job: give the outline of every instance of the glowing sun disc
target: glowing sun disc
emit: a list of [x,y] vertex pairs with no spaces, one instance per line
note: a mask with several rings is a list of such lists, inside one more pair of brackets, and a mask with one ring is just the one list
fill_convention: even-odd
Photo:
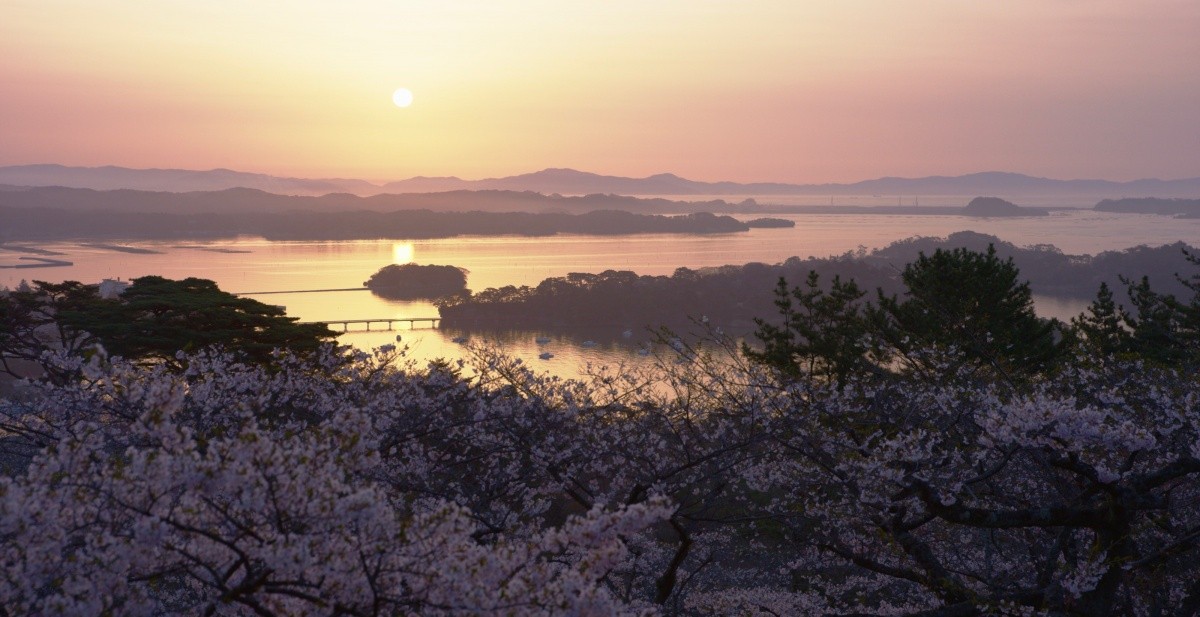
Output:
[[410,106],[413,101],[413,94],[408,88],[400,88],[395,90],[392,97],[393,103],[398,107],[404,108]]

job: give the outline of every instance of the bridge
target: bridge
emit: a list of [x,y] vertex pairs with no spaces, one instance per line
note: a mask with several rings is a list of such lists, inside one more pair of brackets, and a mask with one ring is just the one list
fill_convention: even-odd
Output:
[[233,292],[233,295],[243,296],[254,295],[292,294],[303,293],[316,293],[337,292],[360,291],[370,290],[366,287],[355,287],[353,288],[310,289],[300,290],[286,290],[264,291],[240,292]]
[[[304,324],[323,324],[330,327],[341,326],[341,332],[362,331],[373,331],[372,324],[383,324],[387,327],[382,330],[394,330],[397,323],[408,323],[409,329],[416,329],[417,324],[427,324],[427,328],[437,328],[441,318],[435,317],[385,318],[307,321],[297,323]],[[366,287],[356,287],[354,288],[311,289],[298,290],[239,292],[235,294],[239,296],[284,294],[341,292],[364,291],[370,289]],[[351,325],[364,325],[363,330],[350,330]]]
[[[428,324],[427,328],[437,328],[441,317],[416,317],[414,318],[381,318],[337,320],[298,322],[302,324],[323,324],[332,327],[339,324],[342,328],[342,332],[361,331],[377,331],[372,329],[372,324],[383,324],[387,326],[382,330],[394,330],[397,323],[408,323],[410,330],[416,329],[418,323]],[[360,324],[366,327],[362,330],[351,330],[350,326]]]

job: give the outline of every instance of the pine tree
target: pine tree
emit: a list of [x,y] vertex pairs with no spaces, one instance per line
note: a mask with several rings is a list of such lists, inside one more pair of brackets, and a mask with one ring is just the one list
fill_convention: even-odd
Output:
[[[1194,293],[1188,304],[1176,302],[1176,311],[1178,315],[1179,338],[1183,349],[1183,353],[1189,363],[1193,365],[1200,365],[1200,271],[1187,278],[1176,274],[1177,279]],[[1184,250],[1184,256],[1191,264],[1200,267],[1200,256]]]
[[863,317],[861,300],[865,294],[853,280],[843,281],[838,275],[833,278],[827,291],[822,287],[818,273],[811,271],[803,285],[790,290],[785,279],[781,277],[775,291],[777,305],[783,323],[777,327],[761,319],[755,319],[758,328],[754,335],[765,345],[761,353],[744,346],[744,352],[750,359],[776,368],[792,376],[803,375],[822,381],[840,384],[850,375],[869,366],[865,355],[868,349],[866,325]]
[[60,312],[59,319],[77,329],[95,335],[110,354],[133,358],[146,358],[173,364],[177,352],[198,350],[213,345],[220,345],[252,362],[269,363],[273,349],[284,348],[299,352],[312,352],[335,335],[324,324],[299,324],[281,308],[221,291],[213,281],[195,278],[176,281],[157,276],[138,278],[117,300],[104,300],[96,297],[82,306]]
[[1083,344],[1091,351],[1106,356],[1110,356],[1129,351],[1132,342],[1129,324],[1130,316],[1126,310],[1115,303],[1113,294],[1107,284],[1102,282],[1095,299],[1084,314],[1072,319],[1072,324],[1083,337]]
[[1062,347],[1056,340],[1057,323],[1036,316],[1028,282],[1019,282],[1019,271],[1010,258],[1004,261],[997,257],[994,246],[990,245],[986,254],[961,248],[950,251],[938,249],[931,257],[921,253],[916,261],[907,265],[902,275],[907,291],[903,300],[878,292],[878,307],[870,312],[874,326],[893,348],[901,362],[910,369],[928,369],[920,353],[928,348],[955,349],[965,361],[987,369],[997,377],[1014,378],[1042,373],[1051,368],[1061,355]]
[[1178,302],[1173,295],[1156,293],[1151,287],[1148,276],[1144,276],[1136,284],[1122,277],[1122,282],[1127,285],[1129,298],[1134,308],[1134,313],[1128,321],[1132,330],[1131,349],[1138,355],[1159,364],[1170,366],[1178,365],[1184,359],[1184,351],[1180,335],[1177,310]]

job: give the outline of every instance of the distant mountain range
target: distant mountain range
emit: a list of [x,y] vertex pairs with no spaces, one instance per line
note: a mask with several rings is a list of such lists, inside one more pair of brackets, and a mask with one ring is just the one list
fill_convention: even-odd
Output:
[[311,179],[284,177],[219,169],[203,171],[167,169],[134,169],[119,167],[72,167],[50,164],[0,167],[0,184],[18,186],[55,186],[101,190],[127,189],[170,192],[214,191],[242,188],[287,195],[323,195],[333,193],[347,193],[362,196],[389,193],[416,193],[473,190],[533,191],[548,195],[556,193],[564,195],[610,194],[647,196],[664,195],[892,195],[914,196],[953,195],[1039,196],[1074,195],[1098,199],[1128,197],[1194,198],[1200,196],[1200,177],[1174,180],[1144,179],[1125,182],[1102,180],[1058,180],[1004,172],[986,172],[957,176],[933,176],[921,178],[887,177],[846,184],[812,184],[705,182],[686,179],[669,173],[640,178],[601,175],[577,170],[553,168],[509,177],[468,180],[455,177],[416,177],[380,185],[357,179]]

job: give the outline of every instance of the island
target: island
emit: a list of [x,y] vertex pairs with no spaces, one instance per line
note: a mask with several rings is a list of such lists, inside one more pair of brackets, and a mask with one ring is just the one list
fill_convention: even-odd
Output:
[[1042,216],[1048,216],[1048,211],[1041,209],[1022,207],[1003,199],[995,197],[976,197],[969,202],[967,206],[962,209],[962,214],[966,216],[987,217]]
[[545,279],[535,286],[504,286],[447,298],[437,303],[442,328],[479,331],[529,330],[570,334],[595,340],[620,339],[624,331],[656,330],[663,326],[680,333],[695,332],[696,319],[705,318],[705,325],[735,336],[749,336],[757,326],[754,318],[778,309],[773,289],[782,276],[791,285],[817,271],[822,281],[854,280],[861,289],[891,295],[905,291],[897,264],[911,263],[924,254],[961,249],[982,253],[994,247],[1000,259],[1012,259],[1024,281],[1039,295],[1083,301],[1094,299],[1101,282],[1117,292],[1128,289],[1127,273],[1150,272],[1152,283],[1164,293],[1187,298],[1194,293],[1185,282],[1169,273],[1195,271],[1185,255],[1198,250],[1181,242],[1152,248],[1145,246],[1090,255],[1067,254],[1050,245],[1018,246],[987,234],[965,231],[942,237],[913,237],[872,251],[820,258],[790,258],[778,264],[753,263],[694,269],[680,267],[670,276],[611,270],[598,273],[574,273]]
[[765,217],[750,220],[745,222],[745,226],[752,228],[790,228],[795,227],[796,223],[790,220],[778,218]]
[[410,300],[415,299],[434,299],[467,294],[466,280],[467,270],[449,265],[419,265],[410,263],[401,265],[393,264],[383,267],[364,282],[364,286],[371,290],[374,294],[390,299]]

